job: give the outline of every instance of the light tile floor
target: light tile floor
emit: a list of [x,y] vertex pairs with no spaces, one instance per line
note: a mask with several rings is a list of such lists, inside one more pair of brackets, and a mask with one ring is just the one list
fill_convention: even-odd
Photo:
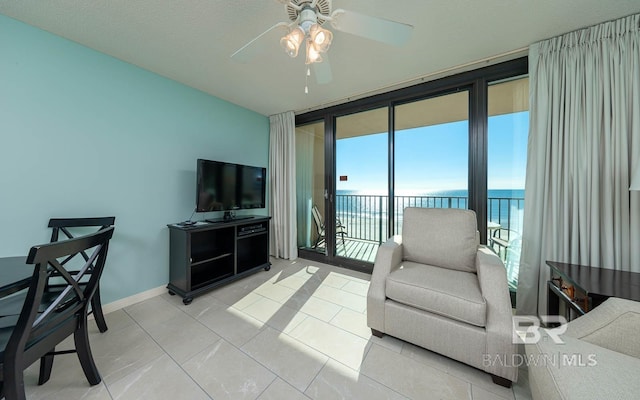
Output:
[[518,382],[511,390],[494,384],[486,373],[437,354],[388,336],[381,339],[371,336],[366,324],[366,297],[369,275],[305,260],[290,261],[273,259],[273,268],[267,272],[262,271],[197,298],[188,306],[184,306],[178,296],[161,295],[106,315],[109,331],[101,335],[94,326],[90,338],[94,357],[103,379],[99,385],[89,387],[75,355],[56,356],[51,380],[43,386],[37,386],[38,362],[24,372],[28,399],[190,399],[278,399],[466,399],[470,400],[501,399],[531,399],[526,370],[521,370]]

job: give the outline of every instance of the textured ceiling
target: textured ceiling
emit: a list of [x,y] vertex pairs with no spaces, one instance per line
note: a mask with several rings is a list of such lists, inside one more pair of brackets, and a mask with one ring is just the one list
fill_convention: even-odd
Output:
[[522,55],[530,43],[601,22],[640,12],[639,0],[403,0],[389,1],[367,0],[333,0],[333,7],[403,22],[414,26],[412,37],[404,47],[398,48],[341,32],[336,32],[329,53],[333,79],[329,84],[319,85],[309,79],[309,93],[305,95],[305,65],[302,56],[292,60],[281,50],[277,34],[265,44],[263,53],[247,64],[241,64],[229,59],[232,53],[271,26],[287,18],[283,5],[274,0],[0,0],[0,13],[35,26],[231,102],[266,115],[292,110],[299,112],[341,102],[392,87],[399,87],[456,68],[496,57],[500,60]]

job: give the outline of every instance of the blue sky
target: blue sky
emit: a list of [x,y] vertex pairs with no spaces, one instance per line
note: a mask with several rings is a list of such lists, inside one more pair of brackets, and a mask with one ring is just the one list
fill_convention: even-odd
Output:
[[[411,194],[463,189],[467,189],[468,161],[468,121],[462,121],[432,126],[396,131],[396,166],[396,194]],[[528,111],[489,117],[488,189],[523,189],[525,178],[527,137],[528,129]],[[383,133],[338,140],[336,150],[336,170],[338,176],[347,176],[347,181],[337,181],[337,190],[355,190],[369,194],[386,194],[387,186],[388,135]]]

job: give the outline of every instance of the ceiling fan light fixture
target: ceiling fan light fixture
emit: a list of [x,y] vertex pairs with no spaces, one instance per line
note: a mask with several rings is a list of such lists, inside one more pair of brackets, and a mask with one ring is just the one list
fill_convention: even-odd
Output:
[[310,28],[309,33],[310,37],[317,49],[321,52],[326,52],[331,44],[333,36],[332,32],[328,30],[323,28],[318,24],[313,24]]
[[305,64],[309,64],[322,62],[321,52],[319,50],[315,44],[311,39],[308,39],[306,43],[306,57]]
[[292,29],[288,34],[281,38],[280,43],[283,48],[288,55],[293,58],[297,56],[300,46],[305,37],[305,33],[299,27],[295,27],[297,28]]

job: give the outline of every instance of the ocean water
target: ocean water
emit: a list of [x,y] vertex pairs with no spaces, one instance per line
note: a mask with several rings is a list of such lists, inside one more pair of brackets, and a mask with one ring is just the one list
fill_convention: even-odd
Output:
[[[377,194],[367,194],[360,191],[338,190],[336,194],[336,216],[346,228],[350,237],[378,241],[386,239],[388,216],[388,197]],[[503,229],[507,229],[517,232],[521,232],[523,210],[524,206],[524,189],[506,189],[496,190],[488,190],[489,202],[487,212],[488,220],[499,225]],[[458,208],[468,209],[468,190],[449,190],[401,196],[396,196],[394,207],[395,232],[401,232],[403,210],[407,207]]]

